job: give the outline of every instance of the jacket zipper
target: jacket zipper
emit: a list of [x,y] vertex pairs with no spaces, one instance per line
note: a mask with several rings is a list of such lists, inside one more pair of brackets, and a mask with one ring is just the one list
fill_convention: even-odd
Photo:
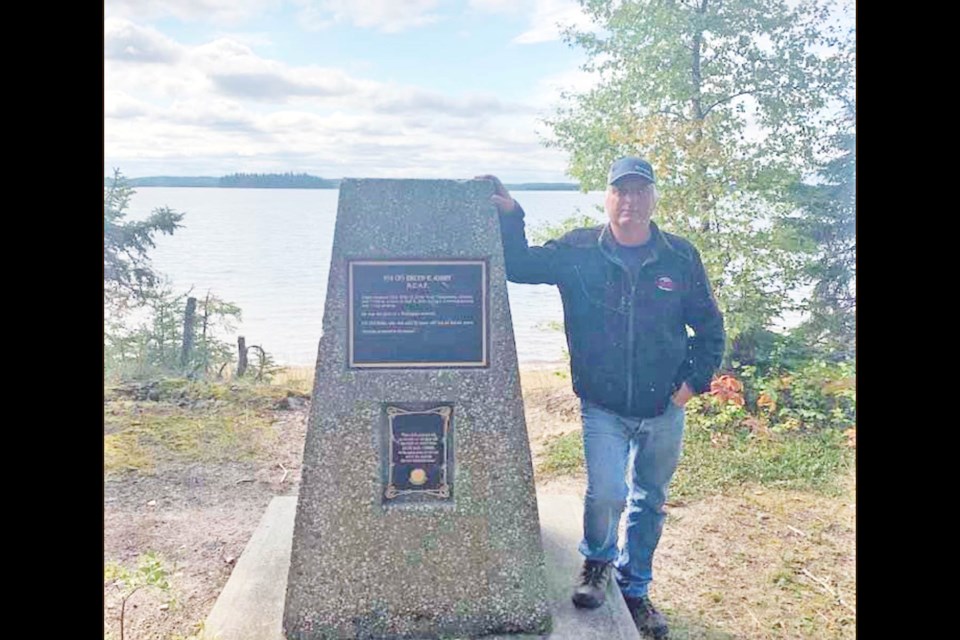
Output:
[[634,349],[635,337],[634,333],[635,321],[635,295],[636,283],[629,269],[625,269],[630,283],[629,311],[628,316],[627,353],[628,358],[627,369],[627,415],[631,415],[633,406],[634,370],[634,362],[635,358]]
[[618,257],[607,254],[601,247],[601,252],[605,254],[610,260],[620,267],[627,277],[630,284],[627,342],[627,404],[626,415],[631,415],[633,406],[634,371],[635,319],[635,293],[640,273],[646,266],[654,261],[649,254],[637,271],[637,276],[635,280],[631,271]]

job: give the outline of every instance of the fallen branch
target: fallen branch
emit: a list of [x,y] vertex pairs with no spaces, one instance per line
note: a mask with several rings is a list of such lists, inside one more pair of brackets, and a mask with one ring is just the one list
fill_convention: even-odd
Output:
[[827,583],[813,574],[805,568],[801,568],[801,572],[809,578],[813,580],[825,590],[830,595],[835,598],[836,598],[837,602],[849,610],[855,617],[856,613],[856,610],[842,599],[839,593]]
[[786,525],[788,529],[792,530],[792,531],[805,537],[809,537],[809,534],[801,530],[790,525]]
[[288,471],[284,466],[282,463],[278,463],[278,465],[284,472],[282,477],[279,484],[283,484],[288,473]]
[[805,575],[813,580],[823,587],[831,595],[836,595],[832,587],[826,582],[813,574],[805,568],[801,568],[801,572]]

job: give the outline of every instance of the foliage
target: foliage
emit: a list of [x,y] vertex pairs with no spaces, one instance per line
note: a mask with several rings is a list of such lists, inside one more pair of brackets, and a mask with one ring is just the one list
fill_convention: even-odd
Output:
[[836,360],[851,360],[855,357],[856,300],[855,289],[856,267],[856,204],[855,200],[856,164],[856,136],[854,132],[854,109],[852,101],[847,106],[840,121],[839,132],[830,139],[834,156],[823,163],[818,174],[821,182],[817,184],[797,183],[789,194],[798,207],[797,213],[778,221],[783,234],[790,237],[805,251],[807,258],[803,266],[802,276],[805,283],[812,285],[812,292],[803,308],[808,318],[796,331],[797,337],[813,347],[824,357]]
[[237,306],[210,293],[197,301],[193,328],[193,347],[186,362],[181,361],[185,314],[189,294],[174,294],[168,284],[157,288],[145,297],[140,308],[142,320],[132,325],[126,318],[109,322],[105,334],[105,365],[109,377],[142,378],[170,372],[184,372],[193,376],[219,373],[222,367],[235,359],[233,345],[221,337],[235,329],[235,323],[241,319],[241,311]]
[[848,362],[832,363],[821,361],[811,361],[793,371],[774,374],[765,377],[757,376],[755,369],[749,366],[742,367],[742,375],[745,382],[745,398],[751,408],[755,410],[757,419],[768,422],[774,431],[784,431],[836,429],[840,430],[854,428],[856,421],[856,378],[854,365]]
[[235,323],[241,320],[241,311],[238,306],[208,292],[204,298],[197,301],[194,347],[187,369],[195,373],[200,370],[204,373],[218,372],[221,365],[233,362],[234,354],[233,345],[217,337],[234,331],[236,327]]
[[[748,481],[788,488],[834,491],[837,478],[852,464],[856,440],[856,406],[855,371],[852,364],[813,361],[800,366],[793,373],[775,372],[760,377],[755,367],[748,365],[738,367],[738,375],[725,374],[714,377],[709,392],[691,399],[686,406],[687,428],[684,438],[684,456],[670,492],[676,497],[701,497]],[[584,462],[581,430],[550,439],[537,466],[539,474],[556,475],[583,473]]]
[[[184,216],[167,207],[156,209],[145,222],[125,221],[134,190],[119,170],[115,170],[113,179],[105,181],[104,198],[104,296],[105,308],[104,363],[107,377],[144,377],[161,373],[180,372],[195,376],[219,371],[234,358],[232,344],[222,338],[233,331],[241,316],[239,307],[209,292],[196,302],[193,322],[186,337],[186,312],[191,292],[179,294],[151,266],[148,251],[155,247],[154,236],[158,232],[172,234]],[[261,360],[268,360],[270,355],[263,353]],[[185,337],[190,348],[185,350]],[[265,363],[261,370],[269,370]]]
[[111,183],[104,187],[104,289],[105,303],[109,309],[122,309],[130,304],[143,302],[151,295],[160,281],[159,275],[152,269],[147,251],[155,246],[154,236],[159,233],[173,235],[184,215],[166,207],[155,209],[149,217],[142,221],[127,221],[128,208],[134,191],[118,168]]
[[805,339],[794,331],[784,334],[758,327],[751,327],[738,335],[732,342],[726,353],[721,370],[731,370],[747,365],[754,366],[758,375],[765,375],[772,371],[792,370],[818,357],[817,351],[810,346]]
[[701,419],[701,423],[717,433],[746,431],[759,438],[767,438],[786,433],[807,433],[827,430],[844,431],[856,428],[856,378],[853,363],[830,363],[823,361],[810,361],[789,372],[781,371],[761,375],[753,365],[743,365],[738,368],[740,378],[727,374],[714,377],[709,393],[693,399],[688,406],[688,414],[697,414]]
[[114,562],[109,563],[104,566],[104,581],[113,585],[119,592],[121,601],[120,624],[120,639],[124,639],[125,608],[128,601],[136,592],[144,589],[151,588],[166,592],[170,590],[169,575],[160,557],[155,552],[149,552],[139,556],[136,568],[131,570],[124,566]]
[[[259,345],[252,345],[246,348],[248,351],[253,350],[256,356],[256,362],[253,368],[253,378],[258,381],[269,382],[283,369],[276,362],[272,355],[266,351]],[[238,376],[246,374],[238,370]]]
[[788,186],[813,169],[825,133],[824,117],[836,96],[850,90],[851,35],[832,22],[831,6],[819,1],[788,3],[782,0],[756,0],[748,2],[638,0],[613,3],[604,0],[580,0],[595,27],[592,31],[567,30],[566,41],[584,50],[589,58],[583,68],[600,78],[595,88],[580,94],[567,94],[564,104],[549,122],[555,137],[549,142],[571,155],[570,173],[587,189],[602,187],[609,164],[618,156],[639,154],[650,158],[656,169],[661,196],[657,216],[664,228],[689,238],[700,250],[726,320],[730,339],[750,327],[765,327],[789,305],[789,294],[799,279],[803,263],[789,247],[782,247],[772,223],[792,207],[786,196]]

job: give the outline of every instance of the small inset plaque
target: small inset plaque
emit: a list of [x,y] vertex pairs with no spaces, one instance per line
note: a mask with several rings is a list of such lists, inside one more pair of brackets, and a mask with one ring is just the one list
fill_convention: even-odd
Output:
[[401,496],[419,495],[445,499],[451,496],[450,477],[450,426],[453,409],[449,404],[421,410],[410,410],[394,406],[386,406],[388,444],[387,459],[388,464],[387,483],[384,493],[385,500],[391,500]]

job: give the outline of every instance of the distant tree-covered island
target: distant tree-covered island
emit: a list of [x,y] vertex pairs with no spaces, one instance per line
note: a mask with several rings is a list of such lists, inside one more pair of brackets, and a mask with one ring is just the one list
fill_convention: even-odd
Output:
[[335,189],[339,187],[339,180],[321,178],[304,173],[295,174],[291,172],[280,174],[237,173],[222,177],[218,186],[222,188],[289,188],[312,189]]
[[[221,178],[217,177],[186,177],[164,176],[156,176],[152,177],[132,178],[126,178],[127,185],[133,187],[219,187]],[[113,178],[104,178],[104,186],[108,187],[112,186]]]
[[[237,173],[220,177],[184,177],[158,176],[135,178],[128,178],[127,183],[132,187],[189,187],[212,188],[273,188],[296,189],[339,189],[340,179],[327,179],[303,173]],[[574,183],[557,183],[538,182],[534,183],[518,183],[505,185],[510,191],[576,191],[580,189],[579,185]],[[109,187],[112,182],[112,177],[104,177],[104,186]]]

